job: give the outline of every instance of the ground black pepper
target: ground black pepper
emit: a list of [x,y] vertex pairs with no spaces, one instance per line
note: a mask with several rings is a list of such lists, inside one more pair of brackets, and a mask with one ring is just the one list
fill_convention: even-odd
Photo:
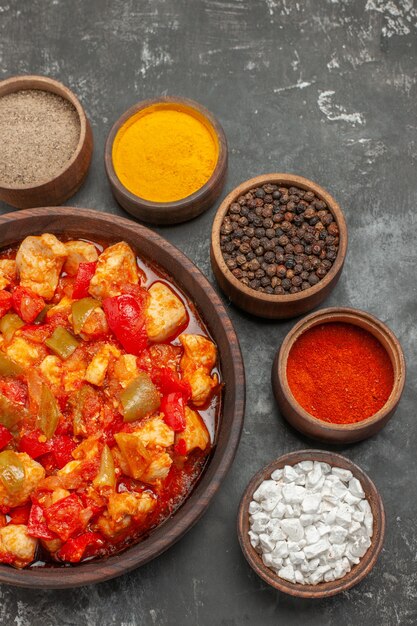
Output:
[[316,197],[312,191],[307,191],[294,187],[288,188],[272,184],[266,184],[261,187],[251,190],[231,204],[221,226],[221,249],[228,268],[244,285],[261,292],[278,295],[291,294],[306,290],[315,285],[327,275],[337,256],[339,245],[339,230],[332,214],[325,202]]

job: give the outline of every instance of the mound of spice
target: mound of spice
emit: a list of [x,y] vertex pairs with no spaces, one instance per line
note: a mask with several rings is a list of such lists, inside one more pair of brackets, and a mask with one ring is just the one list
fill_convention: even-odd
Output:
[[7,186],[33,184],[49,180],[57,176],[74,154],[80,137],[80,121],[77,111],[69,101],[56,94],[47,91],[30,89],[16,92],[0,97],[0,183]]
[[203,121],[201,116],[197,117],[192,109],[170,104],[157,104],[144,109],[135,114],[120,128],[113,143],[112,156],[114,169],[121,183],[133,194],[148,201],[159,202],[170,202],[184,199],[199,190],[209,180],[217,164],[219,149],[216,133],[208,120]]
[[306,411],[315,417],[327,422],[342,424],[359,422],[373,415],[385,405],[393,388],[394,378],[393,368],[389,355],[377,338],[363,328],[347,323],[334,322],[317,325],[303,333],[297,340],[290,351],[287,362],[287,380],[293,396]]
[[249,506],[250,522],[249,538],[252,546],[261,556],[264,564],[272,569],[282,578],[294,583],[315,585],[321,582],[328,582],[342,578],[350,571],[353,565],[358,564],[370,546],[373,533],[373,514],[360,481],[348,470],[320,462],[307,460],[273,471],[270,479],[263,481],[253,495],[253,499]]
[[316,197],[313,192],[293,187],[285,187],[272,184],[266,184],[261,187],[253,189],[233,202],[224,218],[221,228],[220,243],[223,256],[227,266],[234,276],[245,285],[255,290],[269,294],[281,295],[298,293],[316,285],[330,270],[336,258],[339,245],[339,230],[331,212],[324,201]]

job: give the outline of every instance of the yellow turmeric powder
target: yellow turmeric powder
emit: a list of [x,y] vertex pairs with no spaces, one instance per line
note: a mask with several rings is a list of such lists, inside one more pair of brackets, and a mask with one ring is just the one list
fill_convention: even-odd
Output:
[[201,117],[193,110],[182,106],[165,103],[150,106],[134,115],[120,128],[113,143],[112,156],[114,169],[121,183],[133,194],[149,201],[160,202],[171,202],[185,198],[200,189],[210,178],[216,166],[219,150],[217,136],[209,121]]

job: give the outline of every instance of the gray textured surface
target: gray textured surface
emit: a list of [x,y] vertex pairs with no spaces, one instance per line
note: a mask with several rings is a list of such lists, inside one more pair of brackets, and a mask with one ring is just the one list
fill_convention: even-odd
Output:
[[[405,626],[417,623],[416,444],[417,426],[415,408],[416,289],[415,278],[417,227],[416,213],[417,103],[417,9],[411,0],[132,0],[41,0],[0,2],[0,77],[21,73],[45,73],[66,82],[79,96],[93,124],[96,151],[87,183],[69,203],[123,215],[111,197],[103,168],[103,144],[112,122],[137,100],[166,93],[192,97],[202,102],[220,118],[229,140],[230,165],[226,191],[250,176],[270,171],[287,171],[311,177],[332,192],[346,212],[350,235],[350,249],[341,282],[325,305],[352,305],[372,312],[389,324],[401,340],[408,362],[408,383],[398,413],[381,434],[371,440],[340,449],[373,477],[385,501],[388,522],[385,548],[373,573],[358,588],[323,602],[297,601],[270,589],[252,573],[241,554],[235,534],[235,518],[240,495],[254,471],[282,453],[312,446],[283,423],[274,403],[269,380],[274,352],[293,323],[262,323],[230,307],[230,314],[240,337],[247,370],[247,410],[245,428],[234,466],[205,517],[179,544],[149,565],[109,583],[73,591],[40,592],[0,587],[0,623],[22,626],[116,624],[199,625],[278,624],[289,626],[307,623],[314,626],[372,624]],[[190,257],[211,280],[208,234],[216,207],[187,225],[159,230]]]

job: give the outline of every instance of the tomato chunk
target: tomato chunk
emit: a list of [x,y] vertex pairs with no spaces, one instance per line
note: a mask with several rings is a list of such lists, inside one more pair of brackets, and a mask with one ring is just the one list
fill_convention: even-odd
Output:
[[73,299],[79,299],[89,296],[88,291],[91,279],[94,275],[97,266],[97,262],[88,262],[86,263],[80,263],[78,269],[74,282],[72,295]]
[[188,382],[179,378],[178,374],[170,368],[163,367],[161,368],[155,368],[151,373],[152,380],[163,395],[167,395],[171,393],[179,393],[183,396],[185,403],[191,398],[191,388]]
[[66,541],[77,532],[83,529],[84,523],[80,516],[83,509],[80,499],[74,492],[70,495],[61,499],[54,504],[48,507],[44,510],[44,514],[47,526],[50,530],[58,535],[61,540]]
[[34,537],[41,539],[49,540],[55,538],[56,535],[49,529],[46,523],[44,516],[44,512],[43,508],[39,505],[34,503],[31,507],[28,522],[28,534]]
[[55,462],[55,466],[60,469],[66,465],[69,461],[73,460],[72,454],[73,450],[77,447],[77,445],[70,436],[62,434],[63,435],[55,435],[50,441],[51,448],[50,448]]
[[1,289],[0,294],[0,318],[4,316],[12,307],[13,301],[12,294],[7,291]]
[[45,303],[42,297],[34,293],[30,289],[19,286],[13,291],[12,298],[13,308],[20,317],[27,323],[32,323],[43,310],[45,306]]
[[126,351],[137,356],[146,348],[148,342],[145,324],[145,320],[143,302],[130,294],[121,294],[123,295],[106,298],[103,302],[103,308],[105,312],[108,324],[111,330]]
[[26,504],[21,506],[15,507],[10,511],[9,515],[11,519],[9,523],[18,524],[27,524],[31,508],[31,504]]
[[9,430],[4,426],[5,425],[0,424],[0,449],[4,448],[12,439],[13,437]]
[[160,408],[164,415],[164,422],[176,432],[180,432],[184,430],[186,426],[184,407],[184,402],[182,394],[177,392],[178,393],[171,393],[162,399]]
[[90,555],[92,551],[95,552],[105,544],[102,537],[99,533],[87,532],[74,538],[70,538],[61,548],[58,553],[58,557],[63,560],[74,563],[79,562],[82,558],[88,546]]
[[50,450],[50,442],[43,442],[38,440],[43,434],[39,431],[34,431],[22,436],[20,440],[19,447],[19,451],[27,453],[33,460],[49,452]]

